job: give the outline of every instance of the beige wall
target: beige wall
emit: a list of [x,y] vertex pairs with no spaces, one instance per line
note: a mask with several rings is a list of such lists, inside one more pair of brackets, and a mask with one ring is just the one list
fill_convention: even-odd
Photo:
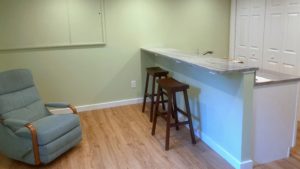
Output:
[[[18,68],[27,68],[31,69],[33,73],[40,92],[45,101],[67,101],[78,105],[95,103],[139,97],[142,95],[141,76],[141,71],[140,47],[145,46],[159,46],[174,47],[196,52],[199,47],[202,50],[213,50],[221,57],[228,57],[229,34],[230,0],[129,0],[105,0],[106,17],[107,45],[99,47],[88,47],[66,48],[13,51],[3,52],[0,53],[0,70]],[[130,80],[137,80],[137,88],[134,89],[130,88]]]

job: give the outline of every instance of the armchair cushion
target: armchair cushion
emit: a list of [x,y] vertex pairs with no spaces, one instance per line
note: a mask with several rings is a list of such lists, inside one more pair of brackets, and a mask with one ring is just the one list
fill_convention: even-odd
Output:
[[59,108],[65,108],[69,107],[70,104],[64,103],[49,103],[45,104],[46,107]]
[[9,128],[5,127],[1,124],[0,125],[0,152],[6,152],[5,155],[11,158],[18,160],[20,160],[30,153],[32,150],[32,141],[28,139],[17,137]]
[[18,119],[6,119],[4,120],[3,121],[4,126],[8,127],[9,128],[13,131],[15,131],[23,127],[30,122],[27,121]]
[[[72,114],[64,114],[62,115],[51,115],[36,121],[32,123],[35,128],[36,128],[37,132],[38,139],[38,143],[40,146],[45,145],[51,142],[64,135],[73,129],[79,126],[80,126],[79,116]],[[32,139],[31,138],[31,134],[29,130],[25,127],[21,128],[15,132],[17,136],[28,138]]]
[[0,77],[0,94],[4,94],[9,93],[16,91],[18,91],[26,88],[33,87],[34,85],[33,79],[30,71],[23,69],[19,69],[17,70],[13,70],[5,72],[2,73]]

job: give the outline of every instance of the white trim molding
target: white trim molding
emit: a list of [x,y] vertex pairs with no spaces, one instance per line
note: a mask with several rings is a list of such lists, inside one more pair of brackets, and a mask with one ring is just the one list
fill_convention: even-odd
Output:
[[230,23],[230,35],[229,52],[229,57],[230,59],[234,59],[235,57],[235,40],[236,36],[235,38],[236,32],[236,18],[237,4],[236,0],[231,0],[231,6]]
[[240,161],[234,157],[227,151],[221,146],[217,143],[210,137],[204,133],[199,131],[196,131],[195,129],[195,135],[198,137],[218,154],[222,157],[236,169],[252,169],[253,167],[253,162],[252,160]]
[[[78,112],[83,112],[95,110],[109,108],[121,106],[127,105],[138,104],[143,102],[143,98],[131,98],[133,99],[128,99],[115,101],[99,103],[87,105],[84,105],[76,106],[76,108]],[[52,113],[57,114],[63,114],[68,113],[71,111],[67,108],[63,108],[65,109],[57,109],[51,110]]]

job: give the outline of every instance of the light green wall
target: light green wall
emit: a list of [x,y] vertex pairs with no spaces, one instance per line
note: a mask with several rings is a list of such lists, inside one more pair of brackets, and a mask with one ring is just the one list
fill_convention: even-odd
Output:
[[170,46],[187,50],[195,51],[196,52],[198,48],[202,51],[208,50],[212,50],[218,55],[224,57],[228,57],[229,50],[229,46],[230,10],[230,0],[175,0],[176,3],[170,3],[169,10],[170,10],[172,26],[170,38],[168,42]]
[[2,59],[0,57],[0,71],[6,70],[5,69],[5,65],[6,65]]
[[[96,103],[116,100],[140,97],[142,94],[141,75],[141,71],[140,51],[140,47],[145,46],[157,46],[174,47],[192,51],[196,51],[198,47],[202,50],[214,50],[216,54],[223,57],[228,56],[229,36],[229,28],[230,0],[105,0],[106,17],[107,45],[100,47],[87,47],[47,49],[0,52],[0,69],[27,68],[31,69],[40,92],[45,101],[67,101],[78,105]],[[137,89],[130,88],[130,80],[137,80]],[[3,62],[6,66],[2,66]]]

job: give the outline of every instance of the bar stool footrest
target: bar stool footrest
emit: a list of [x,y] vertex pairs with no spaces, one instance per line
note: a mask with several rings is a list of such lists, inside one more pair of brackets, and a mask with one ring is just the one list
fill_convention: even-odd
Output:
[[163,116],[167,115],[167,111],[162,111],[164,112],[157,112],[157,116]]
[[[146,93],[145,96],[148,97],[152,97],[152,94]],[[167,96],[167,93],[163,92],[164,95]],[[154,96],[157,96],[157,94],[154,94]]]
[[[165,101],[159,101],[159,103],[168,103],[168,100],[163,100]],[[155,104],[155,103],[154,102],[154,104]]]
[[184,111],[178,108],[177,107],[177,111],[186,116],[187,118],[188,116],[188,114]]
[[178,122],[178,124],[174,123],[172,123],[171,122],[170,127],[175,127],[183,125],[188,125],[189,123],[189,121],[186,121],[182,122]]

